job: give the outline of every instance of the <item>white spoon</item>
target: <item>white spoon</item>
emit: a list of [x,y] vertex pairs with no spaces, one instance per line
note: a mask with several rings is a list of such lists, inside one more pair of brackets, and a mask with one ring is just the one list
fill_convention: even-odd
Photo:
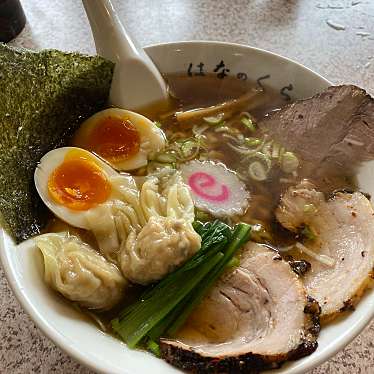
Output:
[[110,0],[82,0],[89,20],[98,54],[116,63],[114,71],[109,100],[112,105],[127,109],[138,110],[158,102],[167,101],[168,97],[167,87],[163,78],[153,62],[136,41],[129,36],[129,34],[120,20]]

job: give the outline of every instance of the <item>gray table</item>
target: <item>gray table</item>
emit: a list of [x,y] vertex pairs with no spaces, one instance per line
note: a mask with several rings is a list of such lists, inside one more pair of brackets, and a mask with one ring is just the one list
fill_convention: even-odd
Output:
[[[301,62],[336,83],[351,83],[359,85],[374,95],[374,0],[353,1],[283,0],[147,0],[127,1],[113,0],[128,27],[143,45],[161,42],[196,39],[216,40],[243,43],[273,51]],[[91,372],[74,361],[43,336],[23,311],[9,289],[3,273],[0,268],[0,373],[87,373]],[[94,45],[80,0],[23,0],[28,23],[24,31],[12,44],[35,49],[47,48],[94,53]],[[374,373],[374,322],[344,350],[312,373]]]

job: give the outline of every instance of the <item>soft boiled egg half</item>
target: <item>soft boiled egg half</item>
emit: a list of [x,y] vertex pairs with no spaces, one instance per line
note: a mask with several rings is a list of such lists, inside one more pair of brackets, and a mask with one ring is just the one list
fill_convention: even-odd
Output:
[[133,170],[145,166],[148,161],[148,155],[152,152],[159,152],[165,147],[166,139],[163,131],[156,126],[154,122],[139,114],[130,111],[117,108],[111,108],[98,112],[92,116],[83,123],[75,134],[73,141],[74,146],[86,149],[98,155],[107,161],[116,169],[122,171]]
[[88,151],[79,148],[71,147],[65,147],[53,150],[44,155],[35,171],[34,178],[36,188],[43,201],[52,212],[59,218],[71,225],[79,228],[88,229],[87,217],[86,213],[91,211],[101,204],[118,198],[118,191],[114,185],[114,181],[119,178],[123,179],[122,183],[134,184],[133,188],[137,188],[131,176],[120,175],[107,163]]

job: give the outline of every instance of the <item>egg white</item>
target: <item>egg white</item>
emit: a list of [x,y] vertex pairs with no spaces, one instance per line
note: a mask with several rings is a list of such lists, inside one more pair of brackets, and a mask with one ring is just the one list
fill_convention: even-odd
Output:
[[67,153],[73,150],[77,150],[88,158],[98,166],[109,182],[112,188],[107,201],[115,200],[119,196],[118,188],[115,188],[113,184],[115,180],[119,178],[124,179],[123,183],[133,183],[135,189],[136,187],[131,176],[121,176],[108,164],[90,152],[76,147],[63,147],[51,151],[43,156],[34,173],[34,180],[36,188],[41,198],[48,208],[59,218],[72,226],[84,229],[88,229],[88,222],[86,216],[87,212],[91,211],[97,207],[96,205],[89,209],[79,211],[70,209],[54,201],[48,190],[48,181],[50,176],[58,166],[62,164]]
[[79,146],[80,145],[78,139],[87,139],[90,133],[93,129],[96,123],[109,116],[125,120],[129,120],[134,126],[138,132],[140,137],[140,147],[138,153],[127,159],[114,161],[108,160],[109,163],[116,169],[122,171],[134,170],[147,165],[148,159],[148,155],[152,152],[159,152],[166,146],[166,138],[162,130],[156,126],[153,122],[144,116],[134,112],[117,108],[109,108],[93,115],[84,122],[76,133],[73,142]]

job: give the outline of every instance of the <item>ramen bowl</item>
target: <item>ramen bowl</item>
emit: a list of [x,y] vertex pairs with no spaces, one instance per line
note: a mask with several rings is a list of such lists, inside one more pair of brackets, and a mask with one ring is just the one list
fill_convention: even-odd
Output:
[[[0,254],[3,266],[10,285],[20,303],[36,324],[55,344],[79,362],[97,372],[108,373],[144,374],[169,374],[181,372],[179,370],[146,352],[130,349],[123,343],[111,335],[101,332],[94,324],[48,287],[43,280],[43,266],[41,254],[30,239],[16,246],[11,238],[5,231],[1,230],[0,244],[1,248]],[[155,45],[145,48],[149,55],[163,74],[177,73],[192,76],[211,73],[222,79],[229,75],[240,80],[254,81],[261,85],[266,85],[277,91],[286,101],[309,97],[329,86],[330,82],[311,70],[291,60],[263,50],[236,44],[199,41],[201,42],[179,42]],[[357,306],[356,310],[323,327],[318,341],[320,346],[313,354],[297,361],[284,364],[281,369],[273,370],[273,373],[295,374],[304,373],[321,364],[335,354],[351,341],[369,322],[374,316],[374,291],[368,291]],[[358,177],[360,188],[374,196],[374,180],[369,162],[360,172]]]

